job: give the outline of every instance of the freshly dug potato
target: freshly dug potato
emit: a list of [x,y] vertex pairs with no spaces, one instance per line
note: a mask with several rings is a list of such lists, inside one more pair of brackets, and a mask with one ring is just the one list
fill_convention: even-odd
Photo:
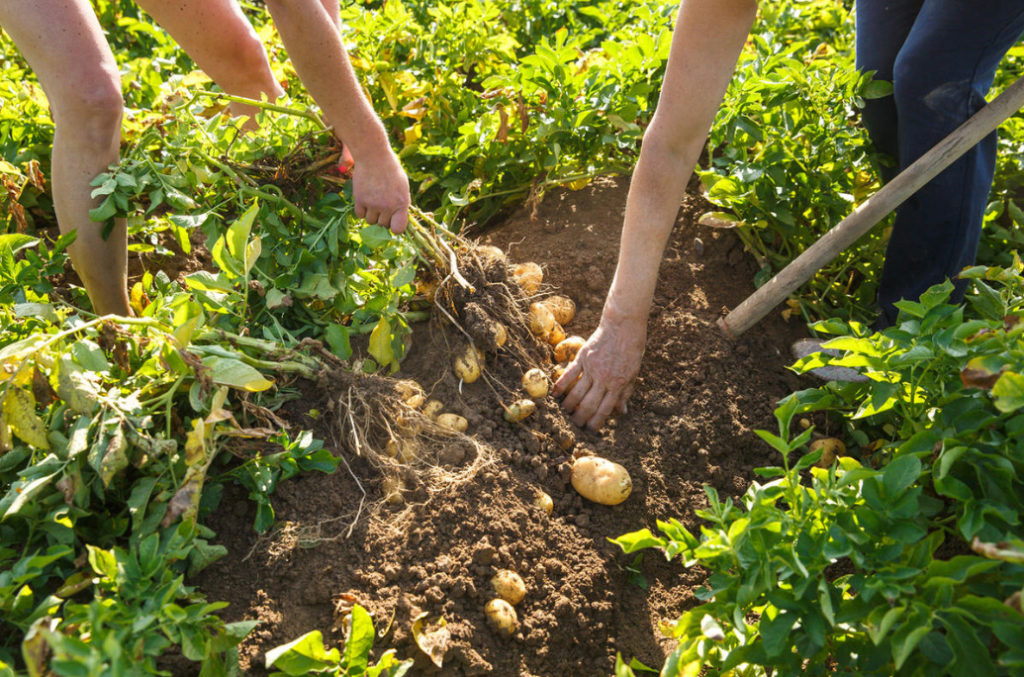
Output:
[[451,413],[443,413],[438,416],[436,420],[441,427],[457,432],[465,432],[468,426],[468,422],[464,417]]
[[555,346],[564,340],[565,340],[566,336],[564,329],[556,320],[547,336],[547,341],[550,345]]
[[424,297],[428,302],[433,303],[435,299],[437,290],[439,285],[438,281],[434,279],[416,279],[416,292]]
[[421,387],[416,381],[406,379],[408,380],[399,380],[394,383],[394,389],[396,393],[403,401],[407,401],[411,398],[417,395],[423,395],[423,391]]
[[839,456],[845,455],[846,451],[845,445],[840,439],[829,437],[813,440],[809,446],[809,451],[812,452],[822,449],[822,453],[817,465],[820,467],[827,468],[831,466]]
[[436,399],[432,399],[427,401],[422,410],[423,415],[430,419],[435,420],[442,412],[444,407],[443,403]]
[[528,316],[529,327],[531,332],[536,336],[541,337],[546,337],[551,331],[555,323],[554,316],[546,306],[538,302],[530,304]]
[[540,508],[548,515],[552,514],[553,508],[553,501],[550,495],[543,491],[538,489],[535,495],[534,501],[534,505]]
[[543,281],[543,272],[541,268],[538,264],[531,262],[527,262],[513,267],[512,274],[514,280],[523,290],[528,295],[532,295],[538,291]]
[[503,599],[499,598],[495,598],[488,602],[485,607],[485,614],[490,625],[501,636],[508,638],[515,634],[518,626],[518,619],[515,610],[512,605]]
[[510,570],[497,570],[497,572],[490,580],[491,585],[498,596],[509,604],[516,605],[525,597],[526,589],[523,579],[516,573]]
[[397,415],[395,421],[401,435],[406,438],[412,438],[419,434],[422,430],[422,419],[416,414],[409,413],[407,414],[401,414]]
[[556,362],[561,363],[571,362],[585,343],[585,339],[578,336],[572,336],[564,340],[555,346],[554,353]]
[[404,463],[409,463],[413,461],[417,458],[419,450],[419,444],[415,438],[400,438],[389,440],[385,448],[385,452],[389,457],[394,458]]
[[476,252],[485,263],[485,264],[490,265],[496,263],[505,264],[507,260],[504,252],[498,247],[490,245],[480,245],[476,247]]
[[405,400],[405,404],[409,406],[414,409],[418,409],[425,401],[425,396],[422,394],[415,394]]
[[480,378],[482,368],[480,357],[477,350],[471,345],[467,345],[462,354],[456,357],[454,363],[454,371],[457,377],[468,384],[474,382]]
[[624,501],[631,493],[632,483],[629,475],[624,467],[609,460],[594,456],[584,456],[576,459],[573,464],[571,472],[571,482],[576,491],[589,500],[606,505],[616,505]]
[[547,298],[542,301],[552,312],[557,322],[563,326],[571,322],[575,315],[576,311],[576,306],[573,300],[564,296],[556,295]]
[[556,382],[560,379],[567,369],[567,365],[558,364],[554,369],[552,375],[552,381]]
[[531,398],[542,398],[548,395],[549,389],[549,383],[543,371],[538,368],[532,368],[525,373],[522,378],[522,385],[524,389]]
[[514,423],[520,422],[533,414],[536,409],[536,405],[532,400],[526,399],[522,399],[517,401],[505,409],[504,414],[504,418],[508,421]]
[[508,335],[507,330],[503,324],[495,322],[494,327],[494,338],[496,345],[500,348],[504,346],[507,342]]
[[392,505],[399,505],[404,502],[404,498],[402,494],[402,481],[397,477],[391,476],[387,476],[383,479],[382,486],[382,492],[387,502]]

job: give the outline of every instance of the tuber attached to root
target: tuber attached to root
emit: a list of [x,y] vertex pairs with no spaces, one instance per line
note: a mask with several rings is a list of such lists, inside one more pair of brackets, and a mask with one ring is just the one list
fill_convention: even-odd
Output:
[[474,249],[482,260],[485,266],[497,264],[504,265],[508,262],[505,253],[498,247],[491,245],[479,245]]
[[538,302],[531,304],[529,308],[528,319],[530,331],[536,336],[546,338],[550,333],[555,323],[555,319],[549,308]]
[[569,324],[575,316],[576,312],[576,306],[574,301],[566,296],[556,295],[547,298],[540,302],[550,309],[558,323],[563,326]]
[[512,605],[503,599],[499,598],[495,598],[488,602],[485,607],[485,612],[488,622],[495,631],[503,637],[508,638],[515,634],[518,627],[518,619],[515,610]]
[[555,346],[554,353],[556,362],[561,363],[571,362],[585,343],[585,339],[578,336],[572,336],[564,340]]
[[546,338],[547,342],[552,346],[556,346],[567,338],[563,327],[556,321],[552,327]]
[[536,405],[532,400],[526,399],[522,399],[505,408],[504,417],[507,421],[514,423],[518,423],[532,415],[536,409]]
[[455,358],[454,365],[454,372],[456,376],[467,384],[472,383],[479,379],[482,369],[482,355],[471,345],[467,345],[463,353]]
[[519,603],[525,597],[526,591],[526,587],[522,578],[514,571],[502,569],[497,571],[490,581],[492,587],[498,596],[510,604],[515,605]]
[[571,470],[571,484],[583,497],[594,502],[606,505],[616,505],[623,502],[630,495],[632,484],[629,474],[624,467],[609,460],[594,456],[583,456],[576,459]]
[[512,271],[512,275],[514,280],[522,289],[526,295],[533,295],[540,289],[543,279],[543,272],[541,268],[538,264],[531,262],[515,265]]
[[443,412],[444,407],[443,403],[436,399],[432,399],[427,401],[422,410],[423,415],[432,420],[436,420],[439,415]]
[[549,391],[549,383],[543,371],[538,368],[532,368],[523,375],[521,383],[524,389],[529,396],[536,399],[546,397]]

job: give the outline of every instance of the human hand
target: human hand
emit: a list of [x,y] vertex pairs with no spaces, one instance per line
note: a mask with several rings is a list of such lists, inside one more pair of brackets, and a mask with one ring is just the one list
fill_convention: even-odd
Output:
[[603,317],[599,327],[588,339],[560,379],[554,385],[553,393],[556,397],[566,394],[562,405],[576,425],[597,431],[614,411],[626,413],[628,400],[633,390],[646,344],[646,321],[628,321],[612,322]]
[[352,191],[355,215],[369,223],[389,227],[394,234],[401,234],[408,224],[408,213],[411,200],[408,180],[397,157],[389,147],[386,151],[369,158],[356,158],[352,172]]

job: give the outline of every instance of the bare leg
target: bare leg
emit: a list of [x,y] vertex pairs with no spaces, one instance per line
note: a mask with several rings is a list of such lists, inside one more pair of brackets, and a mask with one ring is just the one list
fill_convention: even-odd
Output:
[[123,103],[117,66],[88,0],[34,0],[30,2],[0,2],[0,24],[10,35],[36,73],[49,100],[55,124],[51,177],[55,208],[61,233],[77,230],[77,239],[70,249],[71,258],[97,313],[130,314],[127,292],[127,241],[124,221],[118,221],[108,239],[102,239],[102,225],[89,220],[88,211],[99,203],[91,197],[90,181],[118,159]]
[[[137,4],[153,17],[193,59],[201,69],[228,93],[258,100],[263,93],[272,101],[285,93],[273,74],[264,48],[257,35],[240,9],[232,0],[136,0]],[[257,110],[250,106],[232,104],[231,109],[234,115],[254,115]]]

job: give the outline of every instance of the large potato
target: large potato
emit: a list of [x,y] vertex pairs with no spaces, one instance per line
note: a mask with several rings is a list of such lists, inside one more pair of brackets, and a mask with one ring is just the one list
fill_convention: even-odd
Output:
[[476,252],[484,262],[485,264],[490,265],[495,263],[499,263],[503,265],[506,263],[506,257],[504,252],[498,247],[490,245],[480,245],[476,247]]
[[521,382],[524,389],[531,398],[541,398],[546,397],[549,391],[549,383],[543,371],[538,368],[532,368],[523,375]]
[[585,339],[578,336],[572,336],[564,340],[555,346],[554,353],[556,362],[561,363],[571,362],[585,343]]
[[575,303],[569,298],[564,296],[556,295],[547,298],[542,301],[552,312],[557,322],[563,326],[571,322],[575,315],[576,309]]
[[819,467],[827,468],[831,466],[838,457],[845,455],[846,451],[845,445],[841,440],[831,437],[815,439],[809,446],[809,452],[813,452],[821,448],[822,453],[817,463]]
[[547,337],[555,324],[555,319],[550,310],[544,305],[538,302],[530,304],[528,316],[529,327],[531,332],[536,336],[541,337]]
[[536,409],[536,405],[532,400],[526,399],[522,399],[517,401],[505,409],[504,413],[504,417],[508,422],[517,423],[527,418],[534,413]]
[[462,354],[456,357],[454,363],[454,371],[457,377],[466,383],[472,383],[479,379],[482,370],[481,361],[478,352],[472,345],[467,345]]
[[432,399],[427,401],[422,410],[423,415],[428,418],[434,420],[442,413],[444,406],[442,402],[436,399]]
[[527,262],[514,267],[512,273],[513,279],[523,290],[527,295],[531,295],[535,293],[539,290],[543,280],[543,272],[541,268],[538,264],[531,262]]
[[516,573],[510,570],[497,570],[495,575],[491,578],[490,582],[495,592],[498,596],[512,605],[516,605],[525,597],[526,589],[523,579]]
[[585,498],[594,502],[606,505],[616,505],[623,502],[631,493],[632,483],[629,475],[624,467],[609,460],[594,456],[582,456],[573,463],[571,474],[571,482],[573,487]]
[[490,625],[498,634],[506,638],[510,637],[516,632],[518,625],[517,615],[513,606],[503,599],[495,598],[488,602],[485,607],[485,614]]

